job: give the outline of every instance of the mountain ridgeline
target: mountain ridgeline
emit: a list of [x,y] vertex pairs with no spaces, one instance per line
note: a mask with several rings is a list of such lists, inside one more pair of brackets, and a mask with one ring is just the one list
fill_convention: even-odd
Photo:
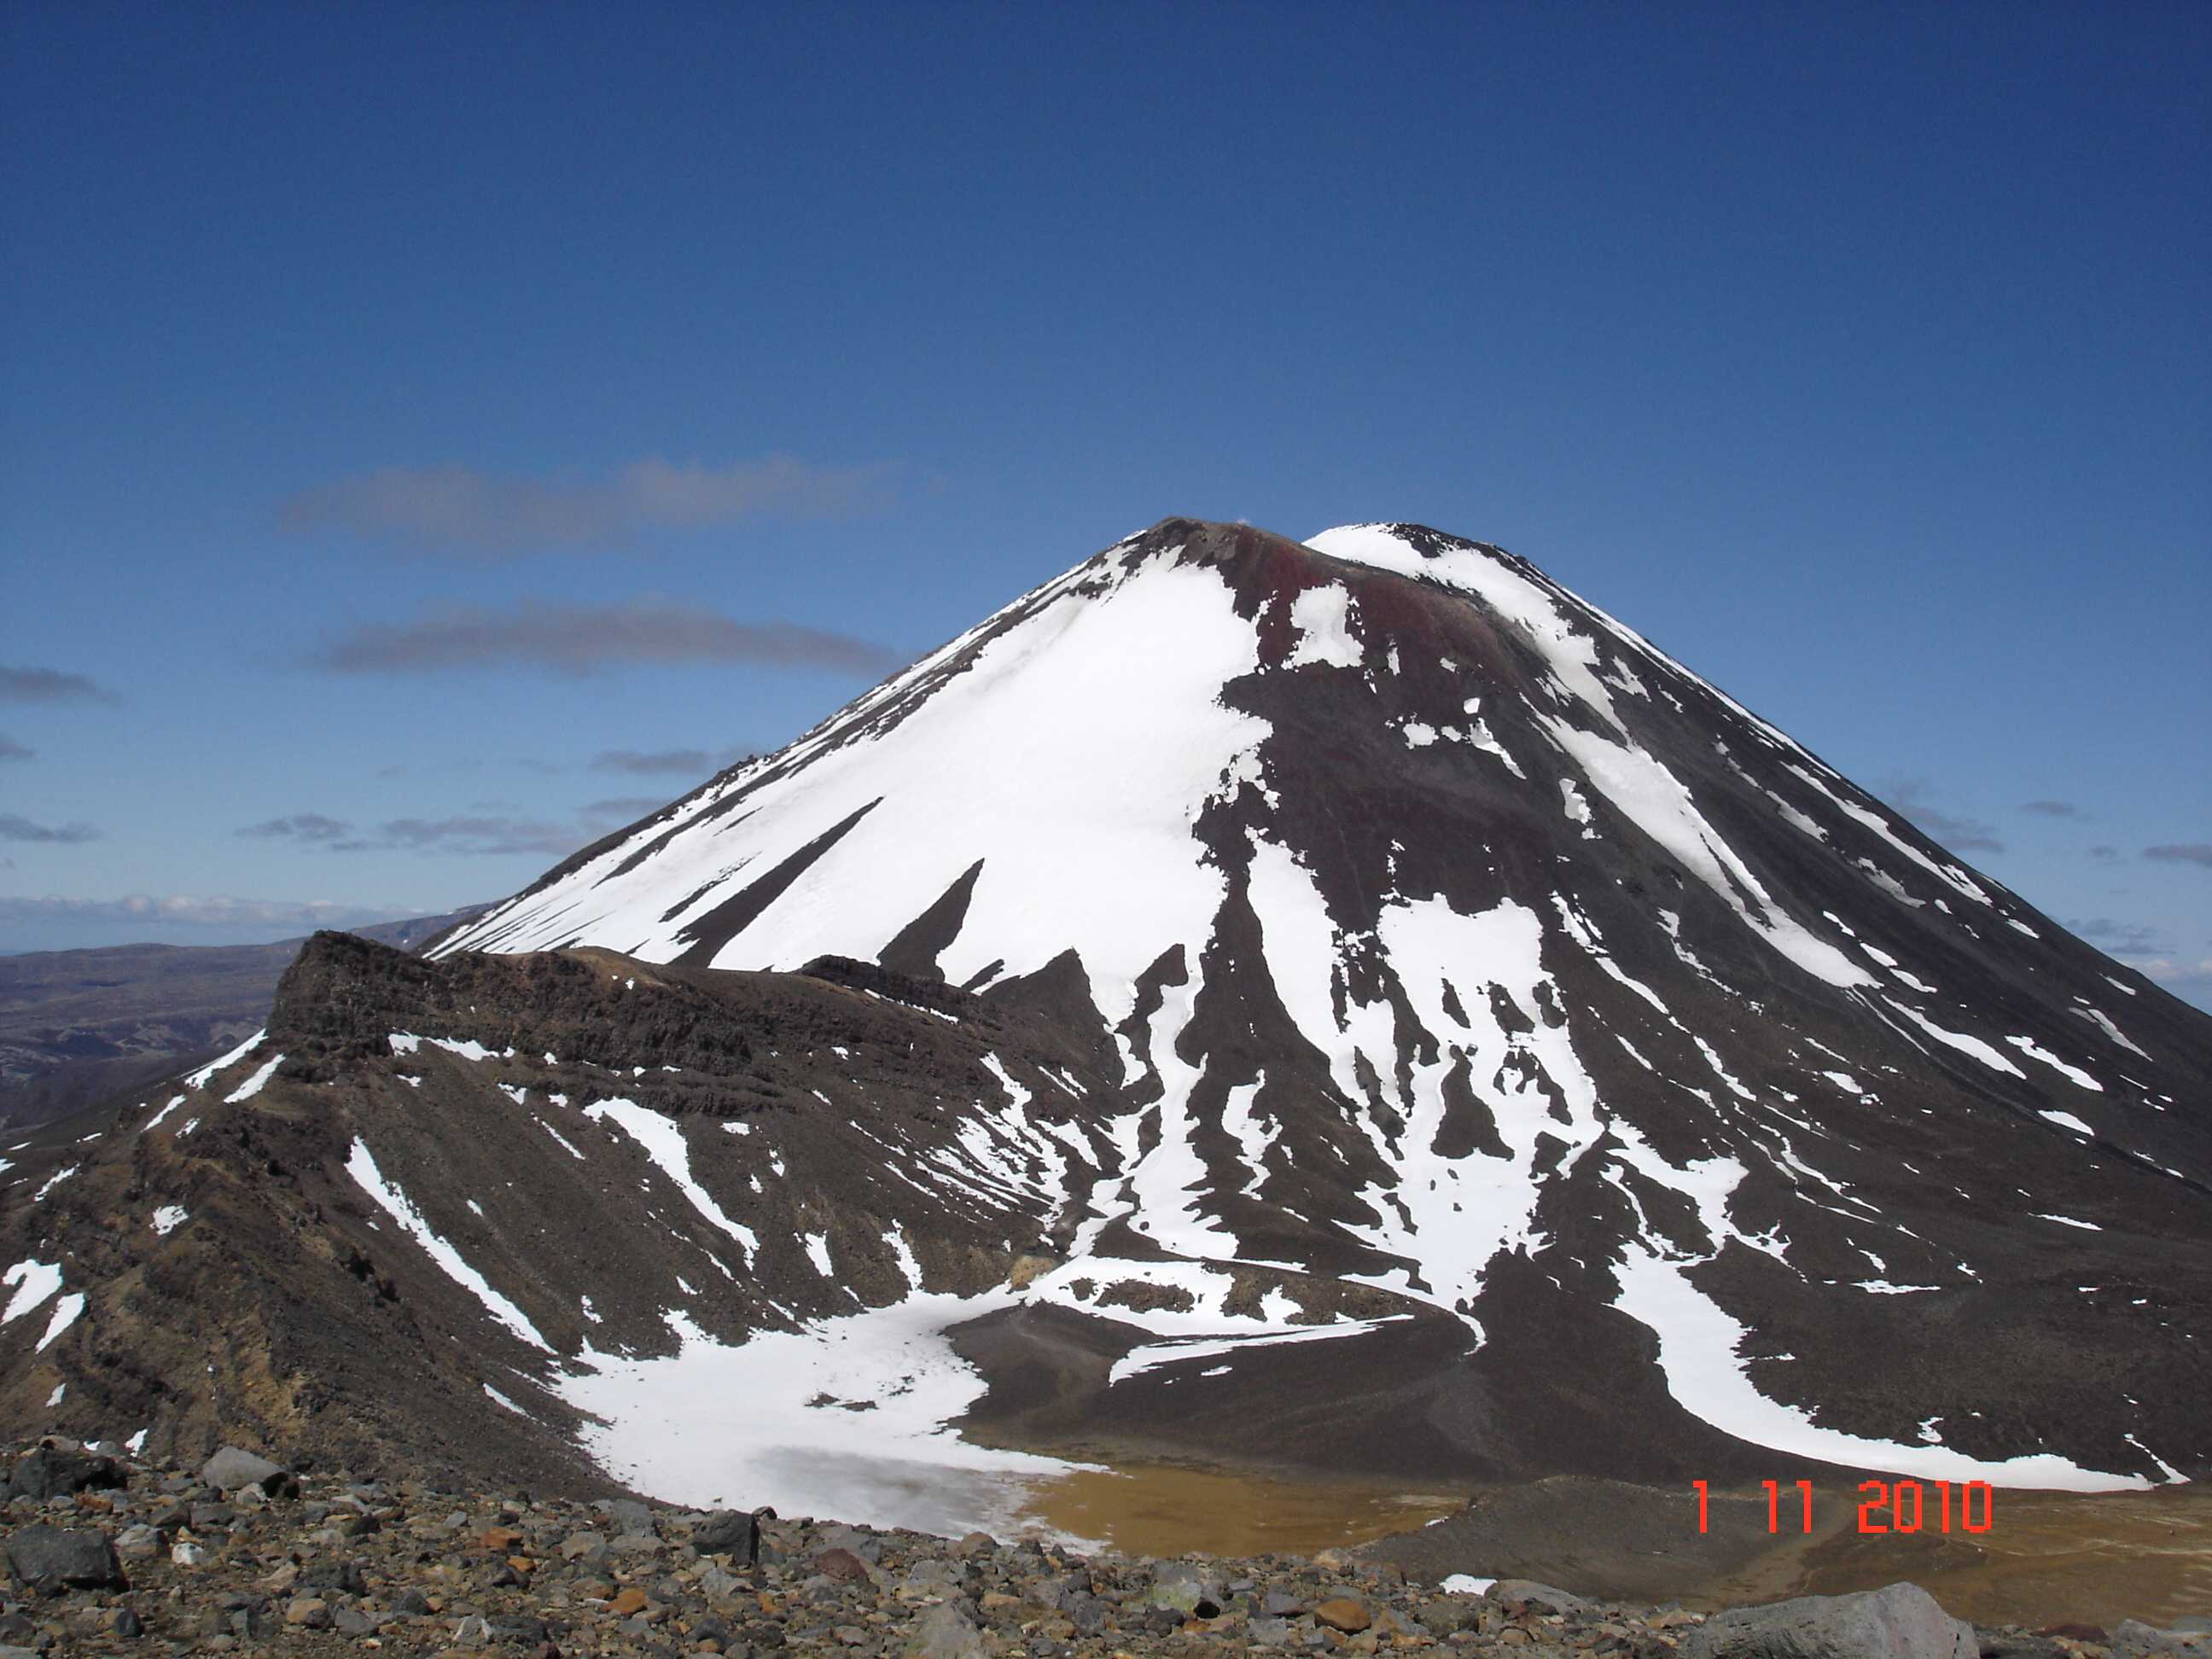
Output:
[[[1478,1482],[1580,1472],[1671,1482],[1863,1468],[2014,1485],[2118,1486],[2211,1474],[2212,1021],[2072,936],[1634,633],[1502,550],[1411,526],[1355,526],[1299,544],[1249,527],[1170,520],[1076,565],[771,755],[732,769],[450,933],[422,958],[320,934],[287,973],[267,1031],[101,1129],[8,1150],[11,1334],[0,1393],[10,1425],[203,1442],[246,1419],[274,1441],[430,1444],[458,1468],[518,1467],[581,1483],[599,1466],[650,1486],[600,1381],[758,1341],[876,1332],[901,1307],[975,1368],[969,1438],[1035,1450],[1122,1447]],[[893,1410],[902,1347],[850,1374],[832,1407]],[[879,1419],[818,1410],[824,1446]]]

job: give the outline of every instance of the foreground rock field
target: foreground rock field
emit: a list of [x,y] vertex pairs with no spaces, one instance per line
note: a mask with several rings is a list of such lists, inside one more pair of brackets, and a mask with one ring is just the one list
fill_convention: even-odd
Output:
[[229,1448],[196,1469],[138,1461],[118,1448],[49,1441],[9,1455],[0,1659],[23,1654],[330,1653],[601,1655],[915,1655],[932,1659],[1254,1651],[1375,1653],[1416,1650],[1529,1659],[1575,1654],[1699,1659],[2056,1658],[2064,1656],[2212,1654],[2212,1622],[2163,1632],[2146,1627],[1978,1628],[1952,1620],[1914,1586],[1717,1613],[1598,1602],[1518,1580],[1474,1592],[1408,1581],[1397,1567],[1338,1555],[1163,1560],[1084,1554],[1041,1540],[952,1540],[738,1510],[703,1515],[625,1500],[562,1501],[280,1465]]

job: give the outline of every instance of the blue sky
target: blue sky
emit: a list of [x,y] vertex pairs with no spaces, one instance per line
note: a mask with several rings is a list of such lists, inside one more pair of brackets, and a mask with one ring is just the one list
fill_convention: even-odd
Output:
[[19,3],[0,10],[0,949],[282,936],[316,920],[422,912],[511,891],[593,833],[682,792],[732,753],[775,747],[905,659],[1118,536],[1171,513],[1246,519],[1298,536],[1346,520],[1410,518],[1509,546],[1632,623],[2048,911],[2212,1006],[2212,396],[2207,359],[2209,12],[2201,5],[1257,7],[129,7]]

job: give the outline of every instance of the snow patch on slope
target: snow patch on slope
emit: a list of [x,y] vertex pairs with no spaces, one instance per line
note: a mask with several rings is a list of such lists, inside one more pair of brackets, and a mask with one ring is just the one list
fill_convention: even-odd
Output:
[[355,1139],[345,1167],[349,1176],[423,1249],[443,1272],[476,1296],[495,1320],[522,1340],[550,1352],[551,1346],[517,1306],[498,1292],[460,1254],[455,1247],[432,1229],[411,1200],[384,1177],[364,1140]]

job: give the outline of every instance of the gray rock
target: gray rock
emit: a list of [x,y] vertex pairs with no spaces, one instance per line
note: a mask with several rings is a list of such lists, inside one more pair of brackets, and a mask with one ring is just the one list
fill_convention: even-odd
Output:
[[356,1596],[367,1594],[367,1582],[357,1562],[347,1559],[311,1564],[301,1572],[297,1583],[301,1589],[317,1591],[333,1591]]
[[150,1559],[162,1549],[162,1536],[152,1527],[142,1523],[131,1526],[117,1535],[114,1543],[118,1554],[125,1559]]
[[1201,1605],[1218,1608],[1223,1593],[1218,1576],[1194,1565],[1183,1562],[1165,1562],[1157,1565],[1148,1600],[1152,1606],[1187,1613],[1196,1613]]
[[2112,1632],[2110,1651],[2122,1659],[2182,1659],[2185,1656],[2212,1656],[2212,1632],[2180,1628],[2183,1622],[2203,1626],[2203,1620],[2177,1621],[2175,1627],[2162,1630],[2132,1619],[2122,1620]]
[[1539,1612],[1561,1613],[1583,1608],[1589,1605],[1585,1599],[1557,1588],[1534,1581],[1510,1578],[1498,1580],[1485,1594],[1498,1602],[1521,1602],[1530,1606]]
[[231,1632],[243,1641],[254,1642],[272,1638],[279,1634],[282,1627],[277,1619],[264,1607],[248,1607],[237,1609],[230,1614],[228,1623]]
[[1289,1645],[1294,1638],[1295,1628],[1288,1620],[1281,1617],[1263,1616],[1250,1620],[1246,1627],[1249,1639],[1254,1644],[1280,1647]]
[[62,1530],[40,1522],[16,1528],[6,1539],[6,1552],[16,1577],[43,1592],[70,1587],[122,1587],[125,1582],[112,1547],[105,1535],[94,1530]]
[[1263,1595],[1260,1610],[1264,1616],[1278,1618],[1293,1617],[1306,1611],[1306,1602],[1297,1595],[1280,1589],[1271,1589]]
[[653,1512],[647,1504],[632,1499],[615,1499],[607,1504],[607,1513],[622,1537],[658,1536],[658,1530]]
[[955,1595],[969,1580],[975,1571],[967,1562],[939,1559],[926,1559],[915,1563],[906,1575],[903,1583],[904,1588],[928,1594]]
[[758,1518],[750,1511],[731,1510],[711,1515],[694,1528],[691,1543],[702,1554],[730,1554],[738,1565],[752,1565],[757,1560],[760,1540]]
[[941,1602],[929,1608],[912,1626],[904,1650],[914,1659],[983,1659],[989,1651],[977,1626],[955,1602]]
[[880,1539],[867,1531],[842,1524],[824,1527],[820,1533],[820,1553],[835,1548],[844,1549],[872,1565],[880,1563],[883,1547]]
[[287,1473],[280,1464],[241,1449],[227,1445],[209,1458],[200,1471],[201,1480],[207,1485],[227,1492],[253,1486],[264,1488]]
[[1813,1596],[1717,1613],[1686,1635],[1680,1647],[1686,1659],[1979,1659],[1980,1649],[1973,1627],[1947,1614],[1931,1595],[1916,1585],[1900,1583],[1876,1590],[1833,1597]]

